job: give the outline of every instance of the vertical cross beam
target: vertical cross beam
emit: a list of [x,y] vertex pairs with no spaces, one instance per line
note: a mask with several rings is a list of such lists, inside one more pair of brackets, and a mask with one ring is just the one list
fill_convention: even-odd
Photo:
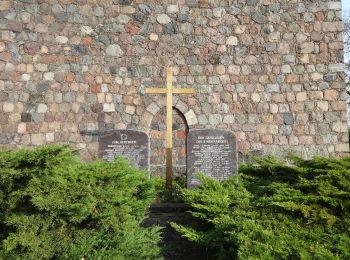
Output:
[[173,173],[172,172],[172,143],[173,145],[172,134],[173,130],[172,129],[172,121],[173,123],[172,110],[173,103],[172,96],[172,85],[173,79],[172,68],[167,68],[167,75],[166,79],[167,87],[167,103],[166,108],[167,112],[166,117],[167,122],[166,143],[166,188],[169,189],[172,187],[172,177]]
[[167,68],[166,75],[166,88],[146,88],[144,93],[151,94],[166,94],[166,112],[167,110],[166,119],[166,123],[167,127],[166,132],[166,188],[169,189],[172,187],[173,172],[172,171],[173,166],[172,165],[172,150],[173,146],[172,133],[172,124],[173,120],[172,113],[173,102],[172,97],[173,94],[190,94],[194,93],[193,89],[184,88],[176,89],[172,89],[173,76],[172,67]]

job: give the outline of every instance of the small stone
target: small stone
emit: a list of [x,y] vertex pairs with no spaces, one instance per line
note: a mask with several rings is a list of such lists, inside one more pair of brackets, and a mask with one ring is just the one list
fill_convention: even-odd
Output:
[[187,22],[188,20],[188,15],[185,13],[182,13],[178,14],[177,20],[180,22]]
[[17,129],[17,133],[22,134],[24,134],[26,131],[26,123],[19,123]]
[[63,44],[66,44],[68,42],[68,38],[65,36],[57,36],[56,38],[56,42]]
[[120,9],[121,13],[129,14],[133,14],[137,11],[136,10],[132,5],[128,5],[126,6],[121,6]]
[[39,82],[37,85],[37,91],[40,93],[46,92],[49,88],[49,86],[50,86],[48,81],[41,81],[43,82]]
[[88,26],[81,26],[81,33],[84,35],[90,35],[94,33],[92,32],[94,32],[92,28]]
[[154,102],[152,102],[146,109],[147,111],[154,115],[157,114],[160,109],[158,105]]
[[210,125],[215,126],[221,123],[222,123],[222,115],[218,114],[210,114],[209,117],[209,121]]
[[107,56],[111,56],[116,57],[122,56],[124,53],[123,51],[118,44],[111,44],[113,45],[109,45],[106,49],[106,52]]
[[329,67],[329,72],[344,72],[345,66],[343,63],[339,63],[335,64],[329,64],[328,69]]
[[292,125],[294,122],[294,118],[292,113],[284,113],[283,116],[284,120],[284,124],[288,125]]
[[314,81],[323,81],[323,74],[315,72],[313,73],[311,73],[310,76],[311,80]]
[[332,130],[336,132],[343,133],[347,133],[348,131],[348,126],[346,122],[336,122],[332,124]]
[[274,114],[277,114],[278,112],[278,105],[276,104],[270,104],[270,109],[269,107],[270,113]]
[[31,134],[31,144],[37,146],[46,144],[45,143],[45,141],[46,139],[44,134]]
[[282,65],[281,68],[281,73],[286,74],[288,74],[292,72],[291,66],[289,65]]
[[258,11],[254,12],[253,12],[252,16],[252,20],[256,22],[256,23],[263,24],[267,22],[267,20],[266,16],[265,16]]
[[172,14],[177,13],[179,10],[179,6],[177,5],[168,5],[167,8],[167,13]]
[[33,31],[40,33],[47,33],[48,31],[48,25],[40,23],[35,26],[35,30]]
[[171,22],[171,20],[169,16],[165,14],[158,14],[156,20],[157,18],[158,23],[162,24],[166,24]]
[[252,101],[258,103],[256,102],[260,102],[261,99],[259,94],[257,93],[252,93],[251,97]]
[[216,18],[220,18],[224,16],[226,12],[224,7],[216,7],[218,8],[214,8],[213,11],[213,16]]
[[42,103],[40,104],[39,104],[37,109],[37,113],[46,113],[48,109],[47,105]]
[[145,4],[141,4],[138,6],[140,11],[143,13],[147,14],[151,13],[151,9]]
[[349,151],[349,144],[345,143],[343,144],[336,144],[335,147],[335,151],[338,152],[344,152],[348,153]]
[[235,27],[234,32],[237,34],[243,34],[246,30],[247,27],[244,25],[239,25]]
[[132,2],[132,0],[119,0],[119,4],[122,5],[130,5]]
[[230,14],[234,15],[235,16],[239,15],[240,13],[241,15],[241,9],[238,8],[233,5],[231,6],[230,6],[229,10]]
[[101,113],[103,110],[103,105],[98,103],[96,104],[94,104],[90,107],[92,112],[95,113]]
[[8,23],[8,27],[11,31],[16,32],[21,32],[22,30],[22,24],[19,22],[15,21],[11,21]]
[[132,35],[135,35],[139,33],[140,29],[139,25],[134,22],[130,22],[126,24],[125,23],[124,29],[125,27],[125,32]]
[[326,101],[318,101],[317,103],[317,107],[322,111],[328,111],[329,107],[329,103]]
[[125,113],[132,115],[134,115],[136,110],[137,109],[133,106],[127,105],[125,109]]
[[112,103],[104,103],[103,106],[103,112],[115,112],[115,105]]
[[289,136],[292,132],[292,127],[289,125],[282,125],[280,128],[280,134],[284,136]]
[[189,126],[196,125],[198,122],[197,118],[193,110],[192,109],[188,111],[184,114],[184,115],[186,119]]
[[87,51],[86,47],[82,45],[75,45],[74,48],[74,52],[78,53],[80,55],[86,55]]
[[324,82],[324,84],[328,84],[329,83],[325,83],[327,82],[332,82],[336,80],[337,76],[336,74],[326,74],[324,77],[324,79],[326,82]]
[[223,123],[228,124],[233,124],[235,121],[235,116],[230,114],[226,115],[225,115],[223,119]]
[[68,93],[64,93],[63,98],[64,101],[70,103],[75,101],[75,94],[72,92],[66,92]]
[[94,15],[98,17],[100,17],[104,16],[104,9],[102,7],[98,6],[97,6],[94,11]]
[[52,132],[48,133],[46,133],[46,142],[54,142],[54,138],[55,134]]
[[107,46],[108,45],[110,44],[110,41],[108,36],[104,34],[105,35],[99,35],[98,38],[99,42],[100,42]]
[[3,105],[3,112],[13,112],[14,110],[14,104],[9,102],[4,102]]
[[262,134],[277,134],[278,132],[278,125],[266,124],[258,124],[256,128],[257,133]]
[[228,45],[232,45],[230,46],[234,45],[238,45],[238,38],[234,36],[231,36],[227,38],[226,43]]
[[190,35],[193,34],[194,31],[193,26],[191,23],[184,23],[180,25],[180,29],[182,33],[186,35]]
[[22,74],[21,76],[21,80],[24,81],[29,81],[31,77],[30,76],[29,74]]
[[164,25],[164,29],[163,33],[166,34],[171,34],[169,35],[176,34],[178,31],[178,29],[175,21],[171,21],[173,22],[170,22]]
[[153,30],[153,25],[151,23],[147,22],[145,23],[141,26],[139,34],[140,33],[142,35],[146,36],[150,34]]
[[12,57],[11,53],[7,52],[3,52],[1,53],[0,54],[0,61],[2,61],[6,62],[10,61]]
[[64,82],[65,78],[66,78],[66,74],[62,71],[59,71],[55,73],[54,78],[57,82]]
[[296,57],[293,55],[286,55],[284,56],[283,57],[283,61],[287,63],[295,63]]
[[117,17],[117,22],[120,24],[124,24],[128,23],[131,19],[128,15],[122,14]]
[[39,43],[33,42],[26,42],[24,45],[24,51],[29,54],[31,55],[35,54],[40,50],[41,46]]
[[315,49],[315,46],[313,42],[303,42],[305,43],[301,43],[300,46],[300,52],[303,53],[313,53]]
[[22,113],[21,116],[21,121],[24,122],[31,122],[32,120],[32,114],[28,113]]
[[44,73],[44,79],[50,81],[52,81],[54,78],[54,73],[52,72],[48,72]]
[[151,39],[149,40],[156,41],[158,40],[158,35],[154,33],[151,33],[149,37]]
[[267,84],[266,87],[266,91],[270,93],[273,92],[280,92],[280,86],[277,84]]
[[265,46],[266,51],[271,52],[275,51],[277,47],[277,44],[275,43],[266,43]]
[[38,71],[42,71],[41,72],[47,71],[48,67],[48,66],[47,64],[37,63],[33,65],[36,67],[34,68]]
[[342,4],[341,6],[341,1],[331,1],[327,3],[327,5],[328,9],[333,10],[341,10]]
[[4,0],[0,1],[0,11],[10,10],[13,1],[2,1]]

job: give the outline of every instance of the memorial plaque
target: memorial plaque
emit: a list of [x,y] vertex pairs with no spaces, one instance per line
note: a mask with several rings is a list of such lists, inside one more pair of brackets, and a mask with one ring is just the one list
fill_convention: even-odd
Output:
[[113,130],[101,134],[99,140],[99,154],[101,158],[107,161],[112,162],[115,158],[119,156],[127,158],[133,165],[137,167],[145,170],[149,170],[149,160],[150,156],[149,151],[150,151],[149,147],[150,143],[149,140],[149,136],[145,132],[134,130]]
[[236,139],[233,133],[225,130],[207,129],[201,129],[197,130],[192,130],[188,133],[187,140],[187,187],[193,187],[198,186],[201,182],[196,178],[195,174],[202,173],[207,176],[209,176],[219,180],[225,180],[235,173],[237,170],[237,158]]

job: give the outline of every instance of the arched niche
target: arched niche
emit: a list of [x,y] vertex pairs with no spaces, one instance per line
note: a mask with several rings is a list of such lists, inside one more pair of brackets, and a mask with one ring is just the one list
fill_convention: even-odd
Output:
[[[151,121],[149,133],[150,137],[150,158],[151,172],[156,175],[165,175],[166,155],[166,151],[165,147],[166,143],[166,107],[163,107],[154,115]],[[173,116],[173,169],[174,177],[186,176],[186,139],[189,128],[188,127],[187,121],[184,115],[180,110],[175,107],[172,108]]]

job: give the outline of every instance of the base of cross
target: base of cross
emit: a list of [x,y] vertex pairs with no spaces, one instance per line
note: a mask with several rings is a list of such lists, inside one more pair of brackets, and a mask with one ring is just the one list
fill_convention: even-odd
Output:
[[172,167],[172,148],[166,148],[166,189],[171,189],[172,187],[173,170]]

